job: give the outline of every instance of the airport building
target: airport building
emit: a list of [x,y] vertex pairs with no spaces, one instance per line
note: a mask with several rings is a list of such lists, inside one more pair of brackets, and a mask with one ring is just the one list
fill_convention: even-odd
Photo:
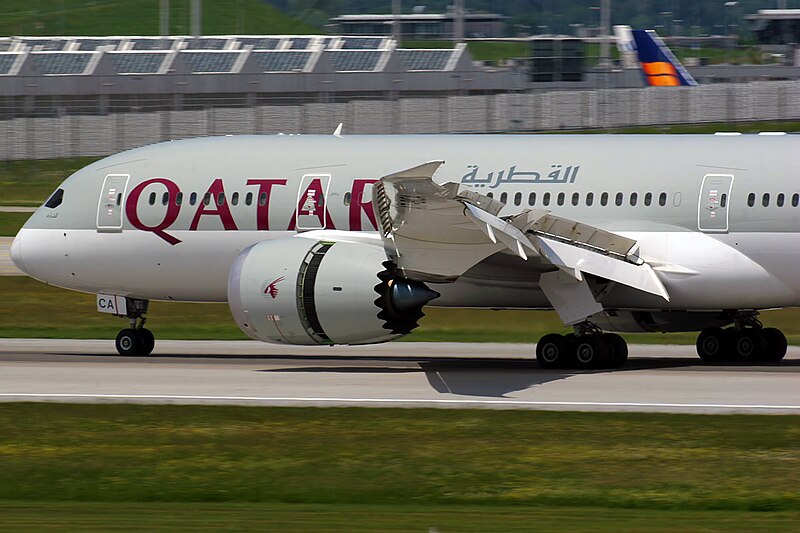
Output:
[[[343,102],[359,100],[387,100],[552,91],[566,91],[642,87],[640,71],[615,67],[606,72],[588,64],[583,40],[565,36],[534,37],[521,40],[528,46],[529,54],[498,67],[473,61],[465,45],[439,49],[401,49],[393,39],[383,36],[266,36],[234,36],[199,37],[14,37],[0,39],[0,118],[78,114],[103,114],[113,111],[181,110],[266,105]],[[776,65],[728,66],[689,67],[700,84],[762,80],[786,80],[800,78],[800,68]]]
[[473,61],[464,45],[446,49],[405,49],[386,36],[286,36],[128,37],[13,37],[0,40],[0,160],[104,155],[158,141],[198,136],[249,133],[332,133],[341,122],[346,133],[440,133],[569,130],[699,122],[800,119],[800,68],[777,65],[690,67],[700,86],[687,88],[644,88],[640,70],[617,67],[604,71],[589,65],[582,41],[564,37],[528,38],[530,55],[498,68]]
[[800,9],[764,9],[754,14],[750,14],[745,17],[751,25],[751,29],[760,45],[797,45],[800,41]]
[[12,38],[0,39],[0,113],[16,112],[47,113],[50,106],[67,113],[79,108],[84,112],[106,112],[110,109],[178,109],[213,106],[249,106],[267,102],[321,102],[362,98],[387,98],[505,92],[515,85],[515,77],[523,77],[512,70],[496,71],[477,68],[463,45],[450,49],[401,49],[387,37],[323,36],[215,36],[202,38],[180,37],[90,37]]

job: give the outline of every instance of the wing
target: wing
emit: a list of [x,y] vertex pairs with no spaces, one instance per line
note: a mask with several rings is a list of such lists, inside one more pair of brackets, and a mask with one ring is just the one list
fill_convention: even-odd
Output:
[[[381,234],[387,255],[406,277],[432,282],[454,281],[477,263],[498,252],[508,250],[524,259],[535,255],[558,269],[559,276],[541,275],[540,286],[566,323],[573,323],[603,309],[591,295],[583,275],[589,274],[669,299],[667,291],[650,265],[639,259],[637,241],[589,225],[556,216],[545,210],[525,210],[515,216],[498,217],[504,203],[471,191],[460,191],[457,183],[436,184],[432,178],[444,161],[433,161],[382,178],[373,188],[373,202],[379,216]],[[570,312],[559,301],[570,302]]]

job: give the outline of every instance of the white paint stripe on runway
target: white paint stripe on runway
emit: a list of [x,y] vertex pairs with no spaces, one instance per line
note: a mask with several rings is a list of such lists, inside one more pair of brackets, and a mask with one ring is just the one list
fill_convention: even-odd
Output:
[[800,405],[721,404],[679,403],[561,401],[495,400],[469,399],[412,399],[336,398],[237,396],[170,395],[123,394],[33,393],[0,393],[0,398],[80,399],[135,400],[166,400],[223,401],[318,403],[323,402],[353,404],[404,404],[413,405],[436,404],[454,404],[458,405],[469,404],[498,406],[507,405],[511,406],[596,407],[669,408],[731,410],[800,410]]

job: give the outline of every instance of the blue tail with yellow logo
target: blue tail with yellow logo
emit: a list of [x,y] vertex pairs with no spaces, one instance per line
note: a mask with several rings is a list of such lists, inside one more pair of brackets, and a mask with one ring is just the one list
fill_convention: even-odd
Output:
[[693,86],[698,84],[669,49],[654,30],[632,30],[633,38],[641,67],[644,75],[646,84],[650,86]]

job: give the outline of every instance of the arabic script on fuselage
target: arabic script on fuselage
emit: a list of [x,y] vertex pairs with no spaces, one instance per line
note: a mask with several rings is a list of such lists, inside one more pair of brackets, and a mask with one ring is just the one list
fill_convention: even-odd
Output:
[[488,187],[494,189],[504,184],[514,185],[519,184],[560,184],[575,183],[581,165],[572,165],[552,164],[547,171],[528,171],[518,170],[517,165],[513,165],[506,169],[483,172],[478,165],[467,165],[468,172],[460,179],[462,184],[478,187]]

